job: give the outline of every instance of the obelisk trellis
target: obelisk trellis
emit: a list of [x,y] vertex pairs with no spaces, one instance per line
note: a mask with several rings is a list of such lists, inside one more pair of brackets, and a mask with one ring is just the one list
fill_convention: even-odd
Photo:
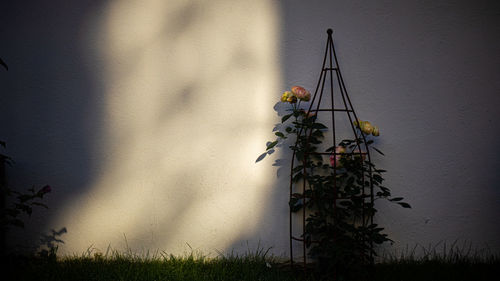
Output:
[[[374,201],[372,171],[371,159],[365,135],[362,131],[356,129],[354,121],[358,119],[348,94],[339,66],[333,42],[332,33],[332,29],[327,29],[328,36],[324,58],[319,79],[308,109],[309,113],[331,112],[331,123],[326,120],[322,120],[325,125],[328,125],[332,135],[332,142],[331,146],[337,146],[336,123],[336,114],[347,114],[350,125],[357,149],[353,152],[349,153],[339,153],[335,150],[331,151],[323,151],[304,153],[304,164],[306,158],[314,154],[321,156],[336,156],[340,154],[359,154],[361,160],[367,172],[367,178],[363,175],[363,182],[368,182],[367,187],[362,189],[363,206],[370,203],[372,207]],[[292,268],[297,263],[294,259],[294,240],[301,244],[303,257],[302,262],[305,270],[307,267],[307,257],[306,236],[305,238],[307,216],[305,204],[299,215],[302,215],[301,224],[302,233],[294,234],[294,221],[293,217],[298,214],[292,212],[290,207],[290,256]],[[301,189],[303,202],[315,199],[305,195],[306,191],[311,188],[306,179],[308,172],[305,165],[303,165],[303,180],[300,185],[299,189]],[[290,191],[290,199],[292,199],[294,186],[292,178],[294,169],[297,163],[295,162],[296,154],[294,150],[291,162]],[[338,200],[349,199],[337,197],[337,181],[335,180],[332,187],[334,196],[333,200],[334,212],[337,207]],[[362,220],[363,224],[373,224],[373,214],[365,214],[365,208],[363,207]],[[331,108],[325,108],[321,106],[324,97],[329,94]],[[307,129],[299,131],[299,136],[306,136],[310,137],[312,133],[312,129]],[[340,95],[341,99],[340,103],[335,103],[334,95],[336,96]],[[336,179],[336,169],[333,169],[334,177]],[[312,239],[307,243],[318,243]]]

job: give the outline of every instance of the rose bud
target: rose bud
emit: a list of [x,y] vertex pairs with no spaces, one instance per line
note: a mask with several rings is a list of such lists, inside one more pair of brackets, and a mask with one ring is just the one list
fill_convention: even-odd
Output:
[[297,101],[297,97],[292,95],[293,96],[289,96],[287,99],[288,102],[291,103],[296,103]]
[[285,91],[281,97],[281,102],[287,102],[287,100],[289,96],[290,95],[291,95],[293,94],[289,91]]
[[373,129],[372,135],[375,136],[379,136],[380,134],[379,128],[376,126],[374,126]]

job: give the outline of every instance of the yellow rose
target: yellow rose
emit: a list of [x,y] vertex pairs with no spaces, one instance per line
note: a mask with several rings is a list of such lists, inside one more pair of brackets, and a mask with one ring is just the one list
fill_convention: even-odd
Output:
[[360,123],[364,121],[359,120],[358,122],[358,120],[354,120],[353,123],[353,125],[357,128],[361,127],[360,126]]
[[373,127],[370,122],[366,121],[364,121],[363,123],[362,121],[361,127],[360,125],[362,131],[364,131],[362,132],[368,135],[372,133],[373,131]]
[[289,96],[289,95],[293,94],[289,91],[285,91],[281,97],[281,102],[287,102],[287,100]]
[[380,134],[379,128],[376,126],[374,126],[373,129],[372,135],[375,136],[379,136]]

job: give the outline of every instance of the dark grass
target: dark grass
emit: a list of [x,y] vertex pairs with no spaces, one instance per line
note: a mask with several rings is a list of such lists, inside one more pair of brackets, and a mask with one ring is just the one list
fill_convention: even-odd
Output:
[[488,248],[482,249],[477,249],[473,248],[472,244],[465,241],[459,245],[456,240],[450,245],[438,243],[437,245],[425,247],[417,245],[411,249],[406,248],[406,250],[400,253],[386,254],[381,257],[375,268],[376,274],[374,280],[409,280],[407,281],[419,280],[500,280],[500,255],[491,253]]
[[417,280],[421,281],[430,280],[428,281],[437,280],[454,281],[499,280],[500,278],[500,271],[498,268],[500,264],[498,261],[494,264],[482,263],[461,263],[453,264],[440,261],[427,261],[423,262],[406,262],[390,263],[376,264],[376,273],[373,280],[401,280],[410,281]]
[[277,268],[269,268],[260,261],[242,258],[209,260],[190,258],[173,258],[166,260],[156,260],[144,261],[118,258],[106,259],[75,258],[49,262],[41,260],[30,260],[12,273],[13,280],[107,280],[134,280],[138,281],[155,280],[294,280],[293,275]]
[[[241,255],[220,255],[214,258],[191,254],[183,257],[178,257],[164,254],[142,257],[134,255],[129,252],[123,253],[114,252],[106,255],[96,254],[85,254],[81,256],[58,258],[54,256],[36,257],[28,257],[12,256],[2,261],[2,280],[59,280],[112,281],[122,280],[133,281],[173,280],[275,280],[345,280],[329,276],[322,278],[311,274],[307,275],[300,271],[292,271],[283,259],[268,256],[266,251],[257,251],[256,253]],[[402,255],[384,255],[371,271],[367,280],[408,281],[417,280],[422,281],[445,280],[500,280],[500,259],[498,255],[492,255],[484,251],[465,251],[452,247],[440,253],[429,250],[418,256],[414,252],[406,253]]]
[[189,255],[182,257],[162,254],[151,257],[141,257],[129,254],[114,253],[106,256],[97,254],[92,257],[88,256],[59,258],[51,257],[10,257],[1,264],[6,267],[1,272],[9,271],[10,280],[83,280],[87,281],[92,280],[101,281],[114,280],[146,281],[159,280],[305,280],[301,278],[296,278],[295,274],[289,270],[284,270],[276,258],[266,256],[264,252],[259,251],[254,254],[248,254],[241,256],[233,255],[210,258],[200,255]]

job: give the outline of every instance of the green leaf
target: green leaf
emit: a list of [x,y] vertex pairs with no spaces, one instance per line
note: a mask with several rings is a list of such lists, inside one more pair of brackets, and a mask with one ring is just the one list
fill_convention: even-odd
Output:
[[380,175],[376,174],[373,175],[373,180],[378,183],[382,183],[383,179]]
[[390,192],[389,188],[383,186],[379,186],[380,189],[385,192]]
[[[382,196],[387,197],[389,197],[391,194],[389,189],[385,187],[381,186],[378,187],[382,190]],[[378,196],[378,193],[377,194]]]
[[318,137],[322,138],[324,136],[322,131],[318,130],[315,130],[312,134],[312,136]]
[[32,202],[31,205],[35,205],[43,207],[47,209],[48,209],[48,206],[42,203],[38,202]]
[[312,124],[311,128],[316,129],[326,129],[328,128],[324,125],[320,123],[316,123]]
[[286,127],[285,131],[288,133],[292,132],[293,129],[290,127]]
[[296,174],[292,177],[292,181],[294,182],[297,182],[301,179],[303,178],[303,174],[304,173],[300,172]]
[[315,137],[311,136],[309,139],[309,143],[315,144],[319,144],[322,142]]
[[274,147],[278,142],[277,140],[273,142],[269,142],[268,141],[266,150],[268,150]]
[[297,151],[296,156],[297,160],[301,161],[305,160],[303,159],[304,155],[304,152],[302,151]]
[[404,208],[411,208],[411,207],[408,203],[402,202],[401,202],[396,203],[400,205]]
[[283,123],[290,118],[293,114],[287,114],[289,115],[284,115],[282,118],[281,122]]
[[275,135],[282,138],[285,138],[285,135],[284,134],[280,132],[276,132]]
[[291,212],[296,212],[300,210],[303,206],[303,199],[301,198],[292,197],[289,202],[289,204]]
[[8,67],[6,63],[0,58],[0,65],[2,65],[8,72]]

